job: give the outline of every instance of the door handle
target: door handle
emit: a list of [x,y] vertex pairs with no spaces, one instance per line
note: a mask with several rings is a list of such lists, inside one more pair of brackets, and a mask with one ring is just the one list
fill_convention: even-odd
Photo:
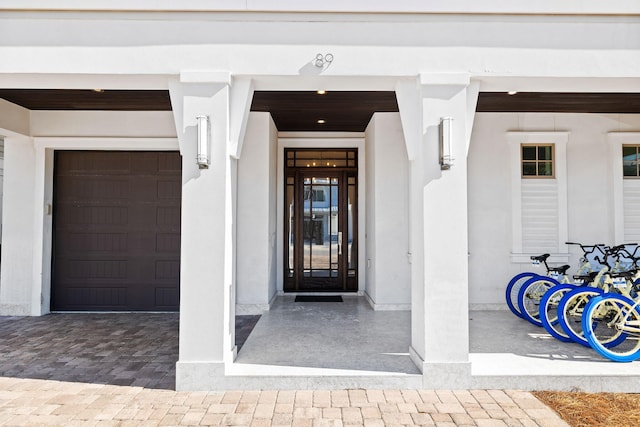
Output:
[[342,255],[342,232],[338,232],[338,255]]

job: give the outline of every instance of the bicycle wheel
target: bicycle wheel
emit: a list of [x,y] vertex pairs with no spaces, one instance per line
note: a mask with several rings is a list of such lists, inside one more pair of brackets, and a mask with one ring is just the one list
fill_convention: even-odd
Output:
[[584,335],[581,324],[582,320],[582,316],[585,306],[592,297],[601,295],[604,293],[601,289],[592,287],[580,286],[571,291],[567,292],[561,299],[558,308],[558,318],[561,327],[572,341],[588,347],[590,346]]
[[540,317],[540,303],[542,298],[547,291],[553,287],[561,285],[558,281],[549,277],[539,276],[530,279],[522,285],[518,294],[518,306],[523,318],[535,325],[541,327],[543,326]]
[[517,303],[519,290],[525,282],[533,277],[539,276],[538,274],[530,272],[523,272],[513,277],[509,282],[506,289],[506,301],[508,306],[512,313],[518,317],[523,318]]
[[618,294],[607,293],[593,298],[586,306],[583,317],[583,328],[586,338],[593,349],[604,357],[617,362],[630,362],[640,358],[640,313],[633,300]]
[[558,316],[558,308],[561,298],[568,292],[576,288],[576,285],[565,284],[561,284],[548,290],[544,295],[540,303],[539,310],[539,317],[546,331],[555,338],[563,342],[572,342],[572,340],[563,329],[560,324]]

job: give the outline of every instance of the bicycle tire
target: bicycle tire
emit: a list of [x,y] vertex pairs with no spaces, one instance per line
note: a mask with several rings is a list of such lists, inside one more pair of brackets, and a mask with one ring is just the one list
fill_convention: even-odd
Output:
[[640,322],[640,312],[634,301],[622,295],[611,293],[607,293],[591,299],[585,308],[583,319],[583,329],[587,340],[593,349],[602,356],[615,362],[631,362],[640,358],[640,334],[629,334],[615,326],[623,326],[629,322],[639,322],[632,326],[637,329]]
[[530,272],[524,272],[518,274],[511,279],[508,284],[506,288],[505,298],[508,306],[511,312],[518,317],[521,318],[523,317],[518,306],[518,294],[520,289],[525,282],[533,277],[540,275]]
[[566,293],[560,301],[558,308],[558,316],[560,325],[567,335],[575,342],[587,347],[591,347],[584,336],[581,324],[583,311],[590,298],[601,295],[605,292],[598,288],[585,286],[580,286],[573,290]]
[[540,310],[539,310],[541,299],[548,290],[555,286],[561,285],[558,281],[552,278],[544,276],[538,276],[530,279],[523,284],[518,294],[518,306],[521,312],[522,318],[539,327],[542,327],[543,325],[540,319]]
[[559,284],[561,285],[555,286],[547,291],[540,302],[539,311],[539,317],[545,330],[552,336],[562,342],[571,342],[573,341],[564,330],[561,326],[558,315],[558,308],[561,298],[568,292],[576,288],[576,285],[564,284]]

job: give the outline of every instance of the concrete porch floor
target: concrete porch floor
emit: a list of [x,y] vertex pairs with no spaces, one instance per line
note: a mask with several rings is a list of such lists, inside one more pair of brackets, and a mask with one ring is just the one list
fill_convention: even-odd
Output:
[[[262,387],[267,384],[281,388],[340,388],[358,386],[368,387],[433,388],[428,378],[423,379],[408,355],[410,340],[410,311],[373,311],[362,297],[345,297],[343,303],[295,303],[291,295],[277,298],[271,310],[262,316],[233,364],[227,367],[227,379],[241,387]],[[611,391],[640,392],[640,361],[626,364],[611,362],[602,358],[588,347],[556,341],[544,330],[515,317],[508,310],[470,311],[470,346],[471,378],[449,379],[448,388],[552,389],[560,390]]]
[[345,296],[343,302],[294,302],[294,296],[282,296],[277,298],[270,311],[264,313],[249,336],[233,364],[227,366],[227,388],[253,388],[276,387],[281,389],[336,388],[362,387],[383,388],[393,387],[422,388],[422,377],[418,369],[409,357],[410,329],[410,311],[374,311],[363,297]]
[[640,392],[640,361],[628,363],[616,363],[600,357],[593,349],[574,343],[564,343],[555,339],[544,330],[516,317],[508,309],[497,311],[470,311],[470,360],[472,364],[472,387],[489,388],[516,388],[532,390],[579,390],[591,392],[605,391],[618,392]]

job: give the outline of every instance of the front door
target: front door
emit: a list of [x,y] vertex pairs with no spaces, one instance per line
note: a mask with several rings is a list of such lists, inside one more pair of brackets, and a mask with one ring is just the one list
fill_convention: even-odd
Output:
[[355,150],[319,150],[298,149],[285,151],[287,157],[285,199],[285,273],[284,290],[291,292],[357,291],[357,163]]

